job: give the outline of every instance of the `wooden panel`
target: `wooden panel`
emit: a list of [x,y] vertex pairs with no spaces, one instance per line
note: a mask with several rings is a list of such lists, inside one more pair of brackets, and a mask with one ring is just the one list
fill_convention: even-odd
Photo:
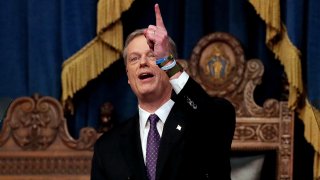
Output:
[[7,115],[4,121],[0,137],[0,179],[78,179],[90,179],[91,161],[93,153],[93,146],[96,140],[99,136],[95,129],[89,127],[81,129],[79,139],[75,140],[69,135],[61,104],[56,99],[47,96],[41,97],[37,94],[32,97],[23,97],[15,99],[11,104],[7,112]]
[[229,100],[234,106],[236,110],[236,127],[232,145],[232,150],[237,151],[254,151],[275,150],[277,153],[277,173],[277,180],[292,180],[293,157],[294,113],[288,109],[287,101],[280,101],[273,99],[267,99],[261,107],[255,103],[254,96],[254,91],[257,85],[261,83],[264,67],[262,63],[259,59],[253,59],[245,60],[245,56],[242,48],[238,40],[230,34],[222,32],[208,34],[208,35],[200,39],[194,48],[190,58],[188,61],[182,59],[178,60],[189,74],[204,88],[209,95],[223,97]]

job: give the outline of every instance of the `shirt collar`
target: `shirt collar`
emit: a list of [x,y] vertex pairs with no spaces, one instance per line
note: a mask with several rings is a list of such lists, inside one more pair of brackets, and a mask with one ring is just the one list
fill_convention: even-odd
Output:
[[[174,101],[170,99],[168,101],[155,111],[155,114],[159,117],[161,122],[164,124],[170,112],[170,111],[174,104]],[[151,113],[148,112],[143,109],[139,106],[138,105],[139,113],[140,127],[145,127],[147,123],[147,120]]]

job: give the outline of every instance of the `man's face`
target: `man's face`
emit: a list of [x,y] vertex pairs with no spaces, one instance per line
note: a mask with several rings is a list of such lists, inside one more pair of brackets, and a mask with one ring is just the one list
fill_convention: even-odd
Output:
[[156,100],[164,96],[170,97],[172,88],[170,82],[169,84],[169,79],[165,72],[159,68],[156,64],[156,59],[153,54],[153,52],[148,46],[146,38],[142,35],[136,37],[128,44],[127,48],[126,71],[127,69],[128,82],[139,100],[148,101]]

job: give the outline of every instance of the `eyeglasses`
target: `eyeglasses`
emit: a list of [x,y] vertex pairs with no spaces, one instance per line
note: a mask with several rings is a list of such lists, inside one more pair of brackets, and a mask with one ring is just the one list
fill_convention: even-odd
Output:
[[128,57],[128,60],[127,60],[129,64],[135,64],[139,62],[141,62],[139,61],[143,59],[141,58],[145,58],[148,61],[154,61],[154,62],[156,61],[156,57],[155,56],[152,52],[149,52],[145,55],[147,56],[144,56],[141,54],[136,53],[132,54]]

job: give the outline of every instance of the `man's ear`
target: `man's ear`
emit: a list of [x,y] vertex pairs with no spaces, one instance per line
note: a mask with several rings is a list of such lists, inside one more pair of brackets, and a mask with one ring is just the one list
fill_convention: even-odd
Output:
[[[130,85],[130,81],[129,81],[129,78],[128,78],[128,84]],[[126,73],[128,73],[128,69],[126,68]],[[128,77],[128,76],[127,76]]]

